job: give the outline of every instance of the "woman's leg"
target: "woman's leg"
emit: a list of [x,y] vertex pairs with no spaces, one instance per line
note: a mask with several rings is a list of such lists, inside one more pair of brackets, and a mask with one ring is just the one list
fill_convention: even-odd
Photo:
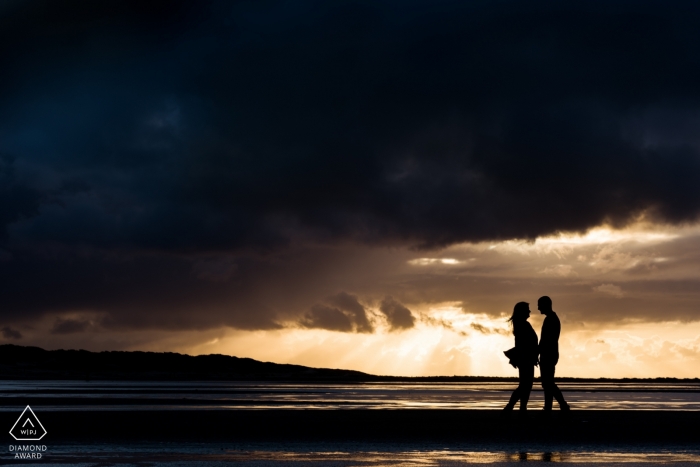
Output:
[[519,368],[519,385],[516,391],[518,392],[520,401],[520,410],[523,411],[527,410],[527,406],[532,388],[534,377],[534,365],[521,365]]
[[505,410],[513,410],[514,407],[517,402],[520,398],[520,386],[513,391],[513,392],[508,403],[504,409]]

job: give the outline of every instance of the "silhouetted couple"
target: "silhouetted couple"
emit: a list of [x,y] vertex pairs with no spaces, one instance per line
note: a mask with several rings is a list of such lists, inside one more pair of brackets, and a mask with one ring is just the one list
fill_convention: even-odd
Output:
[[516,403],[520,400],[520,411],[526,411],[534,379],[534,367],[540,365],[541,382],[545,396],[544,411],[552,411],[553,399],[558,401],[561,410],[570,410],[554,380],[555,368],[559,358],[558,343],[561,327],[560,321],[552,307],[552,300],[547,296],[543,296],[538,301],[538,308],[545,317],[542,327],[539,345],[537,335],[528,320],[530,316],[529,304],[525,302],[520,302],[515,305],[513,313],[510,320],[515,338],[515,347],[505,352],[512,365],[518,368],[519,374],[519,385],[513,393],[504,410],[513,410]]

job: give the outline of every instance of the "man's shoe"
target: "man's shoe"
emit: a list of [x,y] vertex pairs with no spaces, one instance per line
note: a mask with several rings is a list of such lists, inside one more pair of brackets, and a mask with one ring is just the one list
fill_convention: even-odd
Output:
[[568,403],[564,403],[566,404],[560,406],[560,410],[565,412],[569,412],[571,409],[569,404]]

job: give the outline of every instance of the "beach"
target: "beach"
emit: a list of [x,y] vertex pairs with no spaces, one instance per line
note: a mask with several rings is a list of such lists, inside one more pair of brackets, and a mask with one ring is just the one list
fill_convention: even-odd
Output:
[[[513,384],[470,385],[420,384],[310,384],[195,382],[3,382],[0,388],[0,426],[11,428],[28,403],[48,433],[34,445],[45,446],[40,463],[47,465],[198,465],[303,466],[459,465],[477,463],[508,465],[517,462],[556,462],[572,465],[599,463],[630,466],[652,463],[700,465],[700,451],[697,440],[700,410],[682,410],[678,401],[698,395],[695,382],[647,384],[610,383],[569,385],[565,396],[579,395],[580,406],[600,406],[602,393],[606,408],[619,401],[616,411],[576,408],[569,413],[541,411],[542,391],[533,391],[530,411],[505,413],[496,406],[503,404]],[[8,435],[8,448],[0,459],[3,464],[18,463],[11,446],[33,444],[14,440]],[[629,409],[638,403],[644,410]],[[471,409],[476,399],[483,403]]]

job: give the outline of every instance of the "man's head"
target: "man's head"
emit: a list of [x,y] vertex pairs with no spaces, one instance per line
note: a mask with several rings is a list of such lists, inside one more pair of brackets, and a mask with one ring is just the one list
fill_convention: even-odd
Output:
[[543,296],[538,299],[538,309],[542,314],[546,314],[552,311],[552,301],[550,297],[546,296]]

